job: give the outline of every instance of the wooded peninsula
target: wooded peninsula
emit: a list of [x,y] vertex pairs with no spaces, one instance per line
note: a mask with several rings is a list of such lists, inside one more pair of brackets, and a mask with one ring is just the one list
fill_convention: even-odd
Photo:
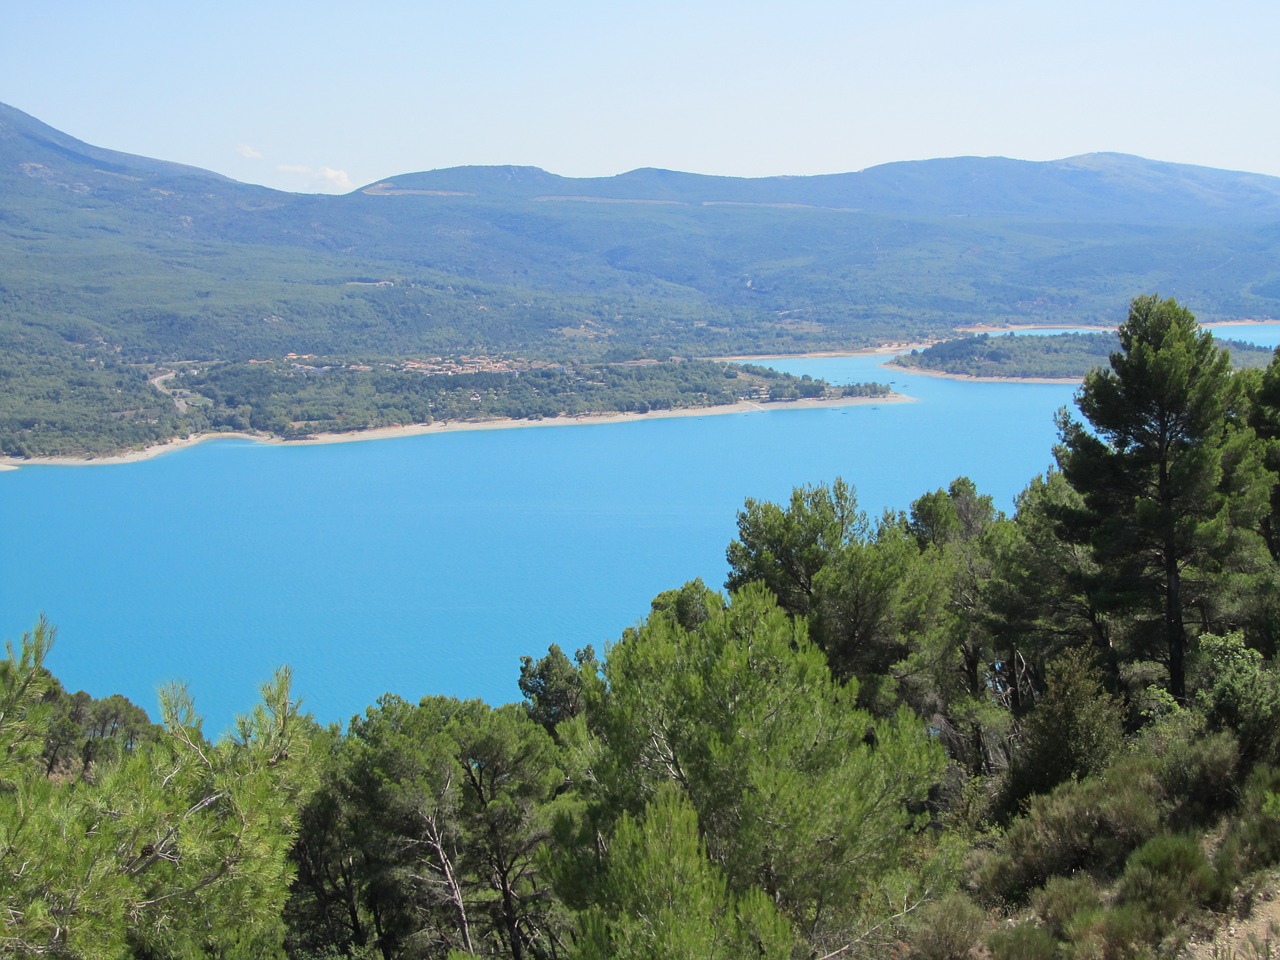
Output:
[[[1109,332],[1024,336],[1006,334],[996,335],[985,333],[946,340],[892,358],[890,364],[913,370],[975,378],[1018,379],[1081,379],[1092,370],[1105,367],[1119,346],[1116,334]],[[1218,346],[1227,351],[1236,368],[1261,368],[1267,366],[1272,357],[1272,350],[1235,340],[1217,340]]]
[[[807,376],[796,377],[761,366],[706,360],[570,364],[474,358],[350,362],[307,354],[249,363],[209,362],[160,365],[152,368],[96,367],[75,383],[75,394],[51,382],[39,401],[30,392],[0,393],[0,458],[102,457],[162,445],[179,438],[240,432],[279,440],[304,440],[320,434],[354,433],[408,425],[479,423],[497,420],[523,421],[712,408],[749,401],[761,404],[856,397],[885,398],[892,392],[884,383],[859,383],[836,388]],[[29,384],[34,372],[13,370],[10,380]],[[121,405],[135,404],[123,417]]]

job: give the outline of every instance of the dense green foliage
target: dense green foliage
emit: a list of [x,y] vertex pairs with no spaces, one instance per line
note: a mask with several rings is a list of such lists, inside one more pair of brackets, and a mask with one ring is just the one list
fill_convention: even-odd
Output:
[[289,850],[311,773],[286,670],[263,689],[263,704],[239,721],[234,734],[217,743],[208,742],[182,688],[168,690],[162,700],[163,729],[139,736],[98,729],[90,739],[114,739],[112,754],[62,765],[50,749],[65,735],[67,712],[58,709],[62,694],[46,698],[51,682],[41,665],[54,636],[43,620],[0,667],[0,910],[6,918],[0,948],[15,956],[115,957],[266,956],[279,951],[284,932],[281,917],[290,878]]
[[179,691],[165,697],[163,727],[153,727],[128,702],[65,693],[40,667],[50,634],[43,621],[0,666],[0,909],[8,912],[3,945],[12,954],[116,958],[557,958],[968,958],[1177,958],[1191,929],[1245,911],[1265,872],[1280,867],[1280,666],[1277,662],[1279,565],[1272,544],[1279,355],[1265,372],[1232,372],[1225,354],[1173,300],[1135,299],[1108,368],[1088,376],[1077,400],[1084,423],[1062,415],[1057,469],[1031,483],[1008,518],[965,477],[874,520],[859,510],[854,487],[841,481],[798,488],[785,506],[747,500],[730,547],[727,596],[695,580],[654,598],[648,617],[598,657],[591,649],[521,659],[522,705],[386,696],[343,729],[317,729],[296,717],[283,678],[264,689],[264,704],[220,744],[206,742]]
[[583,960],[644,960],[650,958],[729,960],[749,956],[786,960],[792,955],[793,937],[789,927],[767,896],[755,887],[738,897],[731,892],[722,870],[709,860],[699,835],[697,813],[678,787],[664,785],[646,806],[639,823],[626,812],[617,824],[601,875],[597,902],[580,920],[580,936],[572,955]]
[[[204,416],[212,428],[263,430],[285,436],[401,424],[493,418],[537,419],[611,412],[646,412],[734,403],[747,398],[773,401],[826,396],[826,383],[758,369],[750,373],[735,365],[709,361],[540,367],[471,373],[427,374],[390,363],[359,369],[310,359],[303,363],[217,366],[181,374],[173,382],[173,388],[210,401]],[[864,384],[866,391],[888,393],[888,387]]]
[[[893,364],[909,368],[961,376],[1012,378],[1082,378],[1092,370],[1105,366],[1119,344],[1115,333],[1071,333],[1043,336],[998,335],[982,334],[944,341],[894,358]],[[1271,358],[1271,350],[1227,339],[1218,344],[1228,350],[1236,368],[1263,368]]]
[[15,352],[0,351],[0,456],[31,456],[69,454],[100,454],[159,443],[187,431],[186,421],[173,402],[148,383],[148,376],[143,370],[99,357],[78,357],[68,351],[59,356],[39,355],[25,357]]

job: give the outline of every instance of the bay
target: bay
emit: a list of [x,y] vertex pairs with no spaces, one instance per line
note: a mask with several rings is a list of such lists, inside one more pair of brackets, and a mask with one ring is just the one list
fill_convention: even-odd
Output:
[[963,382],[881,367],[886,356],[769,360],[776,368],[842,382],[885,380],[916,401],[831,408],[781,406],[751,413],[561,427],[464,432],[296,448],[222,439],[135,464],[31,467],[0,473],[0,519],[7,539],[0,561],[0,636],[15,641],[44,611],[60,632],[48,665],[67,687],[100,696],[121,692],[156,715],[157,689],[169,681],[187,682],[211,733],[225,729],[279,664],[291,664],[303,706],[323,722],[344,721],[389,691],[412,700],[435,693],[516,701],[520,655],[540,656],[554,642],[568,652],[591,643],[599,651],[647,614],[651,597],[697,576],[719,589],[727,572],[724,555],[745,497],[784,500],[794,486],[846,478],[873,517],[966,474],[1008,511],[1018,491],[1051,464],[1054,410],[1071,402],[1072,385]]
[[1232,323],[1216,324],[1210,328],[1215,337],[1221,339],[1232,339],[1274,349],[1280,346],[1280,323],[1269,322],[1265,323]]

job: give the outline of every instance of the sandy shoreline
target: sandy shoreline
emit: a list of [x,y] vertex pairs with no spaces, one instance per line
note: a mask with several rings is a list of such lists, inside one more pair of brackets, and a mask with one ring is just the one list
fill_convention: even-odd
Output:
[[291,446],[356,442],[438,433],[612,424],[667,418],[712,416],[780,410],[808,409],[889,403],[914,402],[912,397],[892,393],[881,397],[848,397],[817,400],[813,399],[764,403],[749,401],[707,407],[652,411],[648,413],[618,413],[556,417],[537,420],[521,420],[502,418],[478,421],[450,421],[428,424],[414,424],[338,433],[319,434],[299,440],[287,440],[267,435],[241,432],[199,434],[134,451],[99,457],[0,458],[0,470],[10,470],[25,466],[78,466],[109,465],[139,462],[207,442],[223,439],[245,439],[272,445]]
[[975,382],[1001,383],[1044,384],[1072,384],[1082,382],[1083,377],[1064,377],[1060,378],[1040,377],[1020,377],[978,376],[952,373],[915,367],[896,366],[891,369],[911,374],[917,374],[939,378]]
[[[708,407],[653,411],[645,414],[629,413],[594,414],[530,420],[500,418],[478,421],[450,421],[428,424],[416,424],[316,435],[304,439],[286,440],[268,435],[243,432],[206,433],[124,453],[95,457],[41,457],[29,459],[0,457],[0,472],[27,466],[68,466],[124,464],[146,460],[202,443],[223,439],[245,439],[261,443],[292,446],[355,442],[447,432],[605,424],[678,417],[726,415],[770,410],[913,402],[913,397],[895,393],[886,396],[787,401],[764,404],[752,401]],[[891,343],[855,350],[720,356],[707,359],[744,363],[781,359],[816,359],[898,354],[932,346],[933,341]],[[1082,378],[979,377],[910,367],[886,368],[934,377],[981,382],[1066,384],[1081,382]],[[1061,323],[1008,326],[976,325],[954,328],[961,333],[1002,332],[1017,329],[1055,329],[1066,326],[1107,331],[1116,327]],[[1200,325],[1207,327],[1235,324],[1280,325],[1280,320],[1240,320],[1236,321],[1210,321]]]
[[749,363],[764,360],[789,359],[813,359],[836,358],[897,354],[907,352],[913,349],[923,349],[932,345],[937,341],[921,341],[917,342],[900,342],[884,344],[879,346],[842,351],[821,351],[802,353],[784,353],[720,356],[705,358],[710,360]]
[[1117,327],[1113,325],[1083,324],[1068,323],[1053,323],[1002,325],[978,324],[956,327],[955,331],[963,333],[1001,333],[1019,330],[1047,330],[1067,328],[1103,332],[1115,331]]
[[1276,319],[1245,319],[1243,320],[1207,321],[1199,324],[1201,326],[1208,327],[1238,325],[1280,325],[1280,320]]
[[[1020,330],[1057,329],[1065,328],[1108,332],[1118,330],[1116,325],[1080,324],[1063,322],[1065,323],[1054,323],[1003,325],[979,324],[954,328],[959,332],[968,333],[996,333]],[[1199,326],[1209,328],[1222,326],[1245,325],[1280,325],[1280,320],[1268,319],[1247,319],[1241,320],[1206,321],[1197,323]]]

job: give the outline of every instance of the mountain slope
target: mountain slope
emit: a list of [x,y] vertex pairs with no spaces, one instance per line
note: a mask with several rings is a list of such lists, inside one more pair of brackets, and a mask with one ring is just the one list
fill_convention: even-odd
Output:
[[1280,179],[1101,154],[1039,164],[991,157],[895,163],[847,174],[746,180],[643,169],[608,178],[574,179],[522,167],[472,167],[399,175],[341,197],[295,195],[239,183],[202,170],[92,147],[0,104],[0,278],[7,312],[0,320],[0,340],[50,349],[99,342],[127,360],[187,356],[250,359],[293,351],[368,355],[471,351],[638,356],[843,346],[938,332],[963,321],[1112,320],[1135,292],[1177,295],[1207,320],[1280,315]]

